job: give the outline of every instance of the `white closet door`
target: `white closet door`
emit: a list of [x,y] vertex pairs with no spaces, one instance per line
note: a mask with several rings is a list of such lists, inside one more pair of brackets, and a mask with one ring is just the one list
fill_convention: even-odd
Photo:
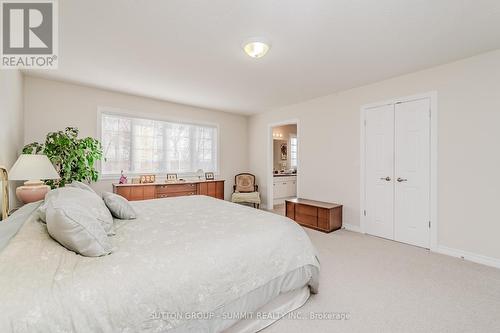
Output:
[[393,182],[394,166],[394,105],[387,105],[369,109],[365,111],[366,129],[365,134],[366,138],[365,142],[366,182],[365,200],[366,206],[366,232],[370,234],[385,238],[394,239],[394,186]]
[[430,99],[423,99],[401,103],[395,105],[395,174],[395,183],[394,218],[395,222],[394,235],[395,240],[429,249],[430,239],[429,224],[430,216]]

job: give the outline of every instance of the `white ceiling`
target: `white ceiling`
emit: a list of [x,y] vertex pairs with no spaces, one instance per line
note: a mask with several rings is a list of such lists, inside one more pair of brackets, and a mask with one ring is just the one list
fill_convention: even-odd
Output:
[[[203,107],[248,114],[257,113],[418,70],[500,48],[500,0],[233,0],[59,0],[60,18],[59,70],[31,73],[37,75]],[[241,46],[244,41],[255,36],[263,37],[273,45],[265,58],[253,59],[243,53]]]

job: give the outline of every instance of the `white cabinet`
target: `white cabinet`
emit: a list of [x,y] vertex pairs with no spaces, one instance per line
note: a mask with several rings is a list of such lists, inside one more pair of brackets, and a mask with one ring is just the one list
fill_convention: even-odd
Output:
[[274,177],[273,185],[273,189],[274,199],[275,203],[283,201],[282,199],[296,196],[297,192],[296,176],[280,176],[278,177]]
[[274,199],[280,198],[282,196],[283,192],[283,186],[281,182],[276,181],[276,178],[273,183],[273,187]]

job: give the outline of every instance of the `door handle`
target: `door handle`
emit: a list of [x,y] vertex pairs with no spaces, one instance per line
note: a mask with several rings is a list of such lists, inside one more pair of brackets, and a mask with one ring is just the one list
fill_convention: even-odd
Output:
[[399,177],[397,179],[398,182],[405,182],[408,180],[400,177]]
[[389,182],[390,180],[391,182],[391,178],[388,176],[384,178],[380,178],[380,180],[384,180]]

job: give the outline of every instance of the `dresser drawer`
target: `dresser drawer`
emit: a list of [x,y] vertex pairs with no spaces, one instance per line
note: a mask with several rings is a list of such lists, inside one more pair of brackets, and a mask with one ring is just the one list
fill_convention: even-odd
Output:
[[300,206],[296,206],[295,221],[299,223],[300,224],[308,226],[317,227],[318,225],[318,223],[317,216],[315,216],[304,214],[298,212]]
[[154,199],[155,197],[155,188],[154,186],[140,185],[136,186],[127,187],[119,188],[117,192],[117,193],[121,195],[127,199],[131,201],[142,200]]
[[157,198],[165,198],[172,197],[187,196],[196,195],[196,191],[185,191],[183,192],[178,192],[162,193],[158,193],[156,197]]
[[295,219],[295,204],[294,204],[290,202],[286,202],[285,205],[285,212],[287,217],[291,219]]
[[305,205],[298,204],[300,205],[296,205],[296,214],[307,215],[315,217],[319,216],[318,215],[318,208],[316,207]]
[[295,219],[298,223],[309,226],[317,227],[318,225],[318,208],[313,206],[303,205],[300,204],[295,206]]
[[330,210],[321,208],[318,208],[318,227],[322,229],[329,229],[330,219]]
[[167,184],[165,185],[161,185],[157,186],[157,193],[160,194],[174,193],[181,192],[195,192],[197,191],[196,186],[196,184]]
[[131,200],[131,187],[120,187],[115,190],[115,193],[127,199],[127,200]]

